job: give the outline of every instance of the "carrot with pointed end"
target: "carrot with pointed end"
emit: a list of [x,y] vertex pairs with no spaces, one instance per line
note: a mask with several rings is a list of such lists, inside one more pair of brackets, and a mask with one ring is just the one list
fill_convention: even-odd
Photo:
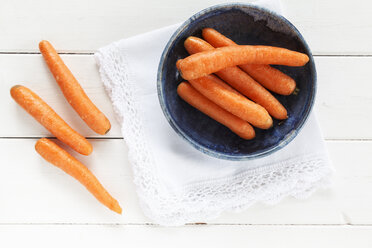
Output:
[[[215,73],[215,74],[242,94],[246,96],[250,99],[264,107],[273,117],[281,120],[287,118],[287,112],[283,105],[269,92],[262,86],[253,79],[246,73],[237,67],[233,66],[221,70]],[[215,48],[205,41],[199,38],[190,36],[186,39],[184,43],[185,48],[190,54],[194,54],[200,52],[207,51],[215,49]]]
[[62,91],[65,97],[70,104],[78,114],[88,126],[97,133],[102,135],[107,133],[111,129],[111,124],[107,118],[93,103],[86,94],[78,82],[51,44],[48,41],[44,40],[39,43],[39,48],[49,68]]
[[242,94],[246,96],[263,107],[268,111],[270,115],[277,119],[282,120],[287,119],[288,117],[287,111],[283,105],[269,92],[243,71],[237,67],[230,67],[220,71],[216,73],[221,79],[228,83],[236,89]]
[[[187,51],[190,55],[206,51],[209,51],[214,49],[214,47],[210,44],[204,40],[194,36],[189,36],[184,42],[184,46]],[[183,60],[178,60],[181,61]]]
[[[246,72],[252,77],[266,88],[276,93],[283,95],[289,95],[293,92],[296,87],[296,82],[290,77],[281,71],[274,68],[269,65],[251,64],[246,64],[244,65],[239,65],[240,68]],[[206,28],[202,30],[202,35],[205,40],[214,47],[221,47],[228,46],[237,45],[235,42],[223,35],[217,31],[211,28]]]
[[45,160],[59,168],[80,182],[89,191],[93,194],[95,198],[108,208],[117,213],[121,214],[122,210],[119,204],[106,190],[88,168],[75,158],[63,149],[53,142],[45,138],[42,138],[37,141],[35,145],[35,149]]
[[185,101],[200,111],[228,128],[242,138],[249,140],[255,138],[255,132],[253,128],[249,123],[234,115],[214,103],[194,89],[188,82],[183,82],[178,86],[177,91],[178,95]]
[[237,46],[229,46],[217,48],[213,50],[203,52],[194,54],[184,59],[178,64],[178,68],[180,71],[183,78],[187,80],[190,80],[205,76],[228,67],[245,64],[272,64],[292,66],[303,66],[309,61],[309,57],[305,54],[283,48],[267,46],[235,45]]
[[285,95],[289,95],[293,93],[296,87],[295,81],[289,76],[285,74],[279,70],[274,68],[269,65],[244,64],[244,65],[238,66],[252,77],[259,82],[266,88],[278,94]]
[[204,77],[203,77],[189,81],[192,86],[203,95],[213,102],[226,110],[231,113],[248,122],[254,126],[263,129],[267,129],[272,127],[273,123],[272,119],[267,111],[261,106],[253,102],[246,98],[242,95],[234,90],[232,91],[222,85],[226,84],[214,75],[209,75]]
[[16,85],[11,88],[10,93],[13,99],[42,125],[60,140],[69,146],[76,151],[84,155],[89,155],[93,149],[91,144],[82,136],[68,125],[52,108],[37,95],[29,89],[25,87],[20,85]]

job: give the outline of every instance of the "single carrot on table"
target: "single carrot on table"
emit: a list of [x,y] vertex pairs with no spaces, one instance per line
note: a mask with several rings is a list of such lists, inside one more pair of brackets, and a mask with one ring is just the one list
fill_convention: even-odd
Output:
[[267,111],[261,106],[251,101],[239,93],[234,90],[230,89],[222,80],[213,75],[207,75],[207,76],[188,81],[193,87],[203,95],[216,104],[233,114],[248,122],[254,126],[263,129],[267,129],[272,127],[273,123],[272,119]]
[[183,82],[178,86],[177,91],[178,95],[185,101],[203,113],[225,126],[242,138],[249,140],[255,138],[255,132],[253,128],[249,123],[234,115],[219,106],[210,100],[193,88],[188,82]]
[[97,133],[102,135],[107,133],[110,129],[111,125],[109,121],[105,115],[99,110],[89,98],[78,82],[74,76],[65,64],[52,45],[48,41],[44,40],[39,43],[39,48],[49,68],[62,91],[65,97],[69,103],[83,120],[91,129]]
[[[246,72],[252,77],[266,88],[276,93],[283,95],[289,95],[293,92],[296,87],[296,82],[289,76],[279,70],[274,68],[269,65],[261,64],[245,64],[243,65],[239,65],[240,68]],[[214,47],[221,47],[228,46],[237,45],[235,42],[223,35],[217,31],[211,28],[206,28],[202,30],[202,35],[205,40]]]
[[[246,73],[237,67],[233,66],[221,70],[215,73],[215,74],[242,94],[246,96],[250,99],[264,107],[273,117],[281,120],[287,118],[287,112],[283,105],[269,92],[262,86],[253,79]],[[205,41],[201,39],[196,37],[190,36],[185,40],[184,45],[186,49],[190,54],[194,54],[200,52],[207,51],[215,49],[215,48]]]
[[52,141],[45,138],[42,138],[37,141],[35,145],[35,149],[45,160],[59,168],[80,182],[89,191],[93,194],[95,198],[108,208],[117,213],[121,214],[122,210],[119,204],[106,190],[88,168],[75,158],[66,151]]
[[267,46],[235,45],[237,46],[229,46],[217,48],[213,50],[197,53],[187,57],[177,64],[183,79],[190,80],[205,76],[228,67],[245,64],[273,64],[293,66],[302,66],[306,64],[310,58],[305,54],[283,48]]
[[13,99],[42,125],[60,140],[69,146],[76,151],[84,155],[89,155],[93,149],[91,144],[82,136],[68,125],[52,108],[37,95],[29,89],[25,87],[20,85],[16,85],[11,88],[10,93]]

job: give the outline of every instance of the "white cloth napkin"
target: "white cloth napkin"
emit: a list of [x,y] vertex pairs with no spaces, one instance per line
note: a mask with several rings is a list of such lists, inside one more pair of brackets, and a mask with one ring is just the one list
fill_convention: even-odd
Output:
[[[145,214],[155,222],[164,225],[178,225],[194,222],[203,222],[217,217],[223,211],[243,210],[256,202],[277,203],[284,197],[291,196],[298,198],[308,197],[314,190],[328,185],[332,170],[317,121],[313,113],[300,133],[289,145],[269,156],[244,162],[220,160],[203,154],[192,147],[175,133],[164,117],[158,99],[156,86],[158,65],[161,54],[168,40],[179,24],[148,33],[119,41],[102,48],[96,53],[96,57],[103,83],[111,99],[116,114],[122,128],[122,133],[129,150],[129,159],[134,172],[134,180],[142,208]],[[255,3],[278,12],[282,11],[277,1],[261,1]]]

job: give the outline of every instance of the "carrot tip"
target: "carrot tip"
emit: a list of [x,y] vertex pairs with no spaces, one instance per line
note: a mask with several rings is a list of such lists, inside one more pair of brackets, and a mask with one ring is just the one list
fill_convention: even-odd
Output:
[[182,59],[178,59],[180,60],[177,60],[176,65],[177,69],[180,69],[180,65],[182,61]]
[[22,85],[15,85],[11,87],[11,91],[13,89],[19,88],[17,87],[22,87]]
[[15,85],[13,86],[12,86],[10,90],[10,91],[12,95],[12,91],[13,93],[17,88],[22,87],[24,86],[20,85]]
[[92,153],[93,149],[93,148],[91,145],[89,151],[88,150],[86,154],[82,154],[87,156],[90,155]]
[[122,209],[120,205],[118,204],[120,203],[116,203],[111,209],[113,211],[121,215],[122,213]]
[[119,210],[115,211],[117,213],[121,215],[122,215],[122,209],[120,208]]
[[42,46],[49,44],[50,44],[49,41],[45,40],[41,40],[39,43],[39,48]]
[[300,90],[297,86],[293,91],[292,94],[292,95],[296,95],[294,96],[298,95],[298,94]]
[[193,36],[190,36],[186,38],[184,42],[184,44],[187,43],[188,40],[192,39]]
[[212,31],[214,29],[210,28],[203,28],[202,31],[202,33],[204,33],[208,31]]
[[111,129],[111,127],[109,128],[108,129],[104,134],[107,134]]

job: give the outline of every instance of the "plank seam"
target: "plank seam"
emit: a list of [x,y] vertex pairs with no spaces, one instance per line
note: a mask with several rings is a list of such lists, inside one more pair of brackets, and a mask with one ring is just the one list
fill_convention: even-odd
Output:
[[[329,227],[372,227],[372,224],[348,224],[350,223],[344,224],[261,224],[239,223],[190,223],[183,225],[183,227],[188,226],[272,226],[283,227],[287,226],[304,227],[324,227],[322,226]],[[37,226],[46,226],[50,225],[61,226],[143,226],[164,227],[157,224],[151,223],[0,223],[0,226],[20,226],[24,225]]]
[[[372,54],[313,54],[314,57],[372,57]],[[38,52],[31,52],[26,51],[22,52],[23,51],[0,51],[0,55],[39,55],[42,53]],[[95,55],[93,54],[97,51],[91,51],[87,52],[57,52],[61,55]]]
[[[39,52],[11,52],[13,51],[8,52],[4,52],[0,51],[0,55],[41,55],[41,53]],[[94,55],[95,52],[58,52],[58,54],[63,55]]]
[[[346,138],[348,139],[342,138],[338,139],[334,138],[325,138],[324,140],[328,142],[371,142],[372,140],[372,138],[367,138],[363,139],[359,138],[350,138],[352,139]],[[56,139],[56,137],[40,136],[18,137],[20,136],[2,136],[0,139],[27,139],[36,139],[45,138],[52,139]],[[124,137],[114,136],[112,137],[86,137],[86,139],[93,140],[124,140]]]

